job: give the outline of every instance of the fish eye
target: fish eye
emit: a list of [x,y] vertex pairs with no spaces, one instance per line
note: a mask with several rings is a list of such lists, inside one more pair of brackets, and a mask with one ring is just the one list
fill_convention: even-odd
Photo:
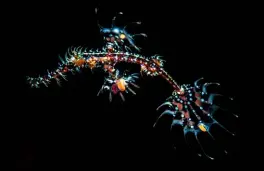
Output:
[[125,34],[120,34],[120,36],[118,36],[122,39],[125,39],[126,38]]

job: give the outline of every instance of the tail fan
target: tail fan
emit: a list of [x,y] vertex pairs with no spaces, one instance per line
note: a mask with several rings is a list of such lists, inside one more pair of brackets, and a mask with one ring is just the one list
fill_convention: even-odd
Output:
[[[198,135],[201,133],[206,133],[214,140],[211,130],[212,125],[217,125],[231,135],[235,136],[235,134],[226,128],[215,119],[215,115],[216,111],[220,109],[226,111],[227,109],[221,107],[217,104],[214,103],[215,98],[223,95],[217,94],[209,93],[208,89],[211,85],[215,85],[219,86],[221,84],[215,83],[202,83],[205,79],[201,78],[195,81],[193,86],[186,84],[182,85],[180,90],[175,90],[169,98],[162,104],[156,109],[159,110],[164,107],[170,108],[162,113],[158,118],[154,126],[155,127],[160,118],[165,114],[173,115],[173,119],[171,127],[176,126],[174,125],[179,125],[183,127],[184,137],[187,142],[187,140],[185,136],[189,133],[194,134],[196,140],[201,150],[206,157],[212,160],[215,159],[208,155],[205,151],[199,140]],[[239,117],[237,115],[233,114],[235,117]]]

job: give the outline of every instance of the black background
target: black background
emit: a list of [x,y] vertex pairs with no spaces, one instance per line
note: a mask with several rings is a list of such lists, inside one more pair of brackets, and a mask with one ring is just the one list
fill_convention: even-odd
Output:
[[[117,19],[116,24],[122,26],[131,21],[142,21],[142,26],[130,27],[128,31],[133,33],[144,32],[148,35],[148,39],[140,38],[136,40],[137,45],[143,48],[142,53],[147,56],[155,54],[163,55],[166,61],[165,68],[179,84],[190,83],[203,76],[210,81],[219,81],[223,86],[227,95],[234,96],[238,102],[239,93],[238,86],[240,82],[237,57],[239,27],[237,26],[241,15],[238,11],[239,6],[235,4],[181,4],[177,3],[165,4],[152,3],[151,5],[141,5],[131,2],[125,2],[117,5],[113,2],[99,4],[99,16],[94,15],[94,9],[97,4],[82,4],[71,2],[62,4],[28,4],[32,6],[17,14],[17,19],[24,24],[19,25],[19,39],[17,46],[23,50],[23,79],[27,76],[36,76],[44,74],[47,68],[51,70],[57,66],[59,53],[63,56],[68,47],[81,45],[91,48],[99,48],[104,44],[96,23],[98,17],[102,26],[109,27],[113,16],[120,11],[124,12],[123,16]],[[153,129],[153,124],[159,114],[155,109],[171,94],[172,88],[161,78],[142,77],[138,83],[140,87],[136,96],[127,95],[125,104],[116,96],[110,104],[106,94],[96,96],[103,82],[103,73],[99,72],[92,73],[89,69],[74,76],[69,76],[67,82],[63,81],[62,87],[58,87],[56,83],[52,83],[49,88],[31,89],[25,83],[23,93],[18,97],[21,101],[20,114],[16,116],[16,164],[17,168],[41,168],[53,165],[67,165],[71,164],[86,165],[91,159],[136,160],[140,159],[149,160],[161,159],[184,160],[203,160],[185,145],[182,133],[182,129],[178,128],[173,134],[169,134],[165,122],[163,129]],[[217,135],[221,137],[220,143],[226,142],[231,155],[223,156],[211,150],[207,152],[222,160],[238,160],[239,153],[239,123],[228,119],[228,122],[238,134],[238,136],[232,139],[216,130]],[[171,138],[177,140],[177,149],[172,151]],[[137,67],[128,65],[132,70]],[[225,121],[227,116],[223,116]]]

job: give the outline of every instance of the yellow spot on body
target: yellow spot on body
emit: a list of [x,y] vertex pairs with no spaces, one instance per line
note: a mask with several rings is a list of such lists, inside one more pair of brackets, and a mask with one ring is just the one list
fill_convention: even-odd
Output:
[[204,132],[207,132],[206,126],[202,123],[201,123],[199,124],[198,125],[199,129]]
[[147,69],[145,65],[141,65],[141,71],[143,71]]
[[156,59],[153,59],[154,62],[159,66],[161,66],[161,61]]
[[122,39],[125,39],[126,35],[125,37],[125,34],[120,34],[120,38]]
[[116,83],[117,86],[120,91],[125,91],[126,87],[126,83],[124,79],[120,78],[122,79],[117,80]]
[[81,66],[85,63],[85,59],[81,58],[82,59],[79,59],[73,62],[76,64],[74,65]]
[[88,66],[89,64],[90,69],[93,69],[96,65],[96,60],[87,60]]
[[102,57],[102,61],[106,62],[107,60],[108,62],[108,57]]

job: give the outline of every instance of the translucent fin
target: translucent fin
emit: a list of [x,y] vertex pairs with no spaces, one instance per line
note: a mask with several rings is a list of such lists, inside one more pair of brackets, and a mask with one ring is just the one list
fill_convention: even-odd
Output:
[[213,160],[214,160],[214,158],[208,155],[203,148],[203,147],[200,142],[198,137],[198,133],[197,132],[193,133],[195,134],[195,137],[200,147],[200,148],[205,156],[210,159]]
[[200,78],[194,82],[194,84],[195,88],[199,89],[200,87],[200,82],[205,78],[201,77],[203,78]]
[[216,85],[219,86],[221,84],[217,83],[205,83],[202,88],[202,90],[205,94],[209,93],[207,91],[207,87],[212,85]]
[[126,88],[133,94],[136,95],[136,93],[129,87]]
[[61,86],[61,82],[59,78],[55,78],[56,81],[58,86]]
[[157,118],[155,123],[154,123],[153,127],[156,127],[156,125],[162,116],[163,117],[165,115],[169,115],[174,116],[175,114],[176,113],[170,110],[167,110],[165,111]]
[[130,83],[130,84],[137,88],[141,88],[139,86],[131,82]]
[[167,105],[168,106],[172,108],[174,106],[170,103],[172,102],[165,102],[159,106],[156,110],[158,110],[162,107]]
[[213,124],[217,124],[218,125],[227,132],[233,136],[235,136],[235,133],[234,133],[230,131],[217,121],[216,120],[212,118],[213,120]]
[[109,95],[109,101],[112,102],[112,92],[110,90]]
[[119,94],[122,100],[125,101],[125,97],[123,96],[122,92],[119,92]]

